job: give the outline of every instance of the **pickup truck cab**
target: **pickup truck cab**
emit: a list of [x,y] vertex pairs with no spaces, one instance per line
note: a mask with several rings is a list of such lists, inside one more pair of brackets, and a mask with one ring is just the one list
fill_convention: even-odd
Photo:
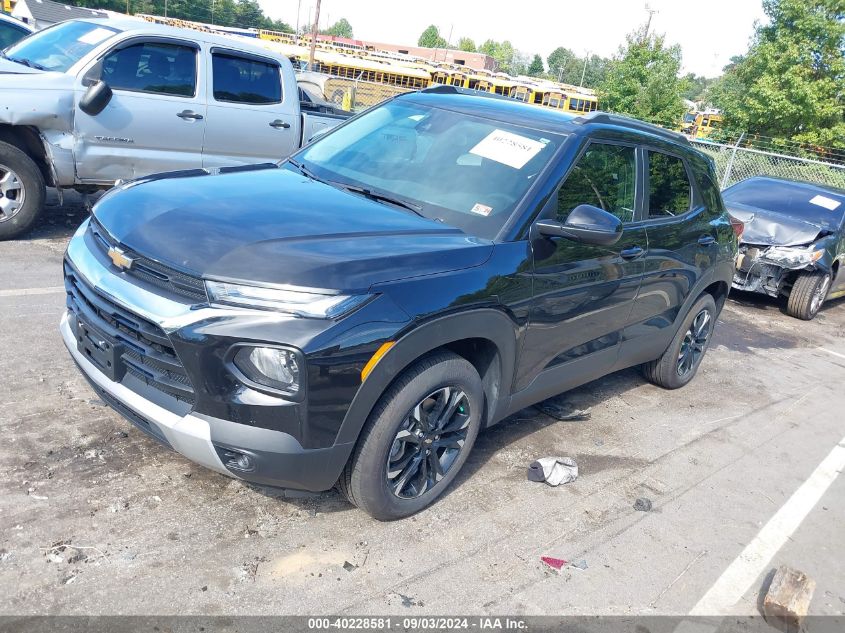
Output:
[[705,354],[734,273],[738,230],[722,205],[712,164],[679,134],[603,112],[579,117],[473,91],[441,87],[399,96],[352,119],[318,139],[283,164],[152,177],[117,187],[100,199],[68,245],[64,267],[69,307],[59,326],[68,351],[102,399],[152,437],[203,465],[244,480],[298,490],[319,491],[338,485],[351,501],[379,519],[394,519],[420,511],[444,491],[464,463],[478,432],[537,402],[620,369],[642,364],[646,378],[666,388],[680,388],[692,380]]
[[84,191],[111,186],[116,182],[167,171],[251,164],[285,159],[320,131],[336,125],[349,115],[312,108],[302,112],[294,70],[286,57],[250,43],[250,39],[181,29],[129,18],[65,21],[35,34],[6,49],[0,59],[0,215],[0,239],[18,236],[30,227],[42,210],[45,185],[78,188]]

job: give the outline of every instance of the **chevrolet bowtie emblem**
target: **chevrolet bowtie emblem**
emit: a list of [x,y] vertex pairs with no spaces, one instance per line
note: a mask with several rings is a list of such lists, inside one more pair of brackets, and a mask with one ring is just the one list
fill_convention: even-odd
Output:
[[117,247],[110,247],[107,253],[113,264],[118,268],[125,270],[130,269],[135,259],[127,256],[123,250]]

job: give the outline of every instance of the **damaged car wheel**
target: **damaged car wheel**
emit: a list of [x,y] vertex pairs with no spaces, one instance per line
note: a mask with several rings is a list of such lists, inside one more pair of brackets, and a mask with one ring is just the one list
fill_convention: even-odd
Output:
[[38,217],[45,202],[45,182],[40,170],[33,160],[18,148],[0,141],[0,240],[14,238],[26,232]]
[[654,384],[669,389],[679,388],[687,384],[695,375],[708,348],[718,314],[716,304],[711,294],[704,294],[697,300],[688,313],[669,346],[661,357],[642,366],[645,377]]
[[787,313],[791,316],[804,320],[811,320],[817,315],[829,292],[831,283],[831,273],[817,272],[800,274],[793,285],[787,303]]

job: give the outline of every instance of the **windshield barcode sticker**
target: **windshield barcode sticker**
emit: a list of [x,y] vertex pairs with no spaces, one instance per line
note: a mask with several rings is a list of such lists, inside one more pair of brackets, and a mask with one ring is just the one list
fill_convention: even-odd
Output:
[[544,148],[545,144],[535,140],[502,130],[496,129],[471,149],[470,153],[507,165],[516,169],[520,169]]
[[817,195],[809,201],[810,203],[824,208],[831,211],[836,210],[840,206],[840,202],[830,198],[821,195]]

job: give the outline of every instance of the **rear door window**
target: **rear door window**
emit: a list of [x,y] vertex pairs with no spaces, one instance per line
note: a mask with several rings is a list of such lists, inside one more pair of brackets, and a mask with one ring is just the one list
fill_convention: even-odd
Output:
[[273,104],[282,102],[282,94],[280,68],[277,64],[267,63],[261,61],[228,54],[214,53],[212,57],[213,79],[213,96],[216,101],[249,104]]
[[659,152],[649,151],[649,196],[648,215],[649,219],[671,217],[685,214],[690,210],[692,201],[692,189],[684,162],[680,158]]
[[156,42],[143,42],[110,52],[103,60],[101,77],[112,89],[190,97],[196,95],[196,82],[197,72],[196,49],[189,46]]

